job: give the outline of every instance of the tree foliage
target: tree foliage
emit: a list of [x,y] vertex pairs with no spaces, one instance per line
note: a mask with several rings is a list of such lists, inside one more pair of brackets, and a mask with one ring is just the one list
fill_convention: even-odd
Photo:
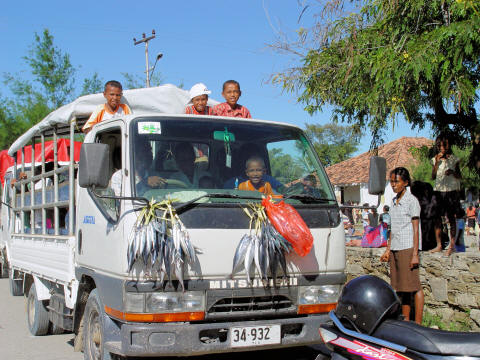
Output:
[[[301,65],[275,75],[272,79],[292,91],[299,91],[299,101],[304,103],[309,114],[319,111],[328,103],[334,106],[334,119],[358,125],[361,129],[369,128],[374,136],[373,146],[379,142],[381,131],[401,113],[413,127],[423,128],[428,121],[436,131],[451,128],[465,144],[472,139],[478,119],[475,103],[478,99],[478,91],[480,79],[480,20],[478,0],[372,0],[354,1],[348,4],[342,0],[332,0],[322,4],[318,12],[317,22],[312,29],[299,29],[299,42],[281,43],[276,45],[279,49],[301,54]],[[341,9],[354,10],[348,13],[341,13]],[[304,6],[304,11],[310,11],[313,7]]]
[[[41,120],[49,113],[59,107],[73,100],[77,95],[75,85],[75,79],[76,70],[71,61],[69,55],[54,45],[54,38],[46,28],[41,35],[35,33],[33,43],[28,51],[28,55],[23,58],[31,76],[31,80],[27,80],[19,74],[4,73],[4,83],[9,89],[12,96],[2,99],[0,106],[0,149],[8,148],[16,138]],[[103,91],[103,85],[96,72],[92,77],[84,80],[82,94]]]
[[82,90],[80,95],[83,95],[99,93],[104,91],[104,82],[102,78],[101,79],[96,71],[90,78],[85,78],[82,85]]
[[286,184],[291,182],[292,180],[300,178],[304,175],[304,168],[298,161],[298,159],[294,159],[290,154],[285,154],[282,149],[278,148],[273,148],[269,150],[269,156],[272,176],[282,183]]
[[345,160],[349,158],[357,151],[361,135],[354,126],[343,126],[331,123],[333,124],[320,125],[308,124],[306,126],[306,133],[313,145],[321,161],[324,166],[330,166],[334,164]]

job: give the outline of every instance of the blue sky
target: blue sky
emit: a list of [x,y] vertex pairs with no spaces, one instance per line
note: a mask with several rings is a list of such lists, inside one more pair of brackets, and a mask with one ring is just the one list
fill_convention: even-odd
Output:
[[[157,53],[162,52],[165,56],[158,62],[155,72],[160,73],[164,83],[181,84],[188,90],[196,82],[204,82],[212,91],[211,97],[221,101],[221,86],[226,79],[235,79],[240,82],[243,94],[239,102],[249,108],[253,117],[290,123],[302,126],[306,123],[327,124],[331,115],[327,108],[323,113],[310,116],[303,109],[303,104],[297,104],[295,94],[283,93],[281,88],[270,84],[268,80],[272,74],[299,63],[299,59],[271,51],[267,45],[274,42],[279,29],[293,37],[295,31],[300,25],[296,22],[301,9],[295,0],[236,0],[182,1],[140,0],[135,2],[119,0],[113,2],[99,1],[25,1],[3,1],[0,16],[0,39],[2,46],[0,61],[0,72],[18,73],[22,78],[28,78],[28,68],[22,60],[33,41],[35,32],[40,33],[47,27],[54,37],[56,45],[71,56],[72,63],[79,68],[77,86],[81,87],[81,80],[97,72],[103,80],[122,79],[121,73],[127,72],[144,76],[145,64],[144,45],[133,45],[133,37],[139,39],[144,31],[148,37],[155,28],[156,38],[149,43],[150,60],[152,64]],[[429,129],[420,131],[414,130],[403,120],[399,120],[394,129],[387,129],[385,140],[387,142],[402,136],[419,136],[432,137]],[[367,151],[372,137],[365,133],[358,153]],[[8,95],[8,91],[2,83],[0,87],[0,95]],[[307,12],[303,18],[308,22],[313,14]]]

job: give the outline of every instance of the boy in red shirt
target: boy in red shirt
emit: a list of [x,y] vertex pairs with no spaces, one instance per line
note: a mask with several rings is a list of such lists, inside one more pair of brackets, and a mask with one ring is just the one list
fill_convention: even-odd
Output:
[[101,105],[93,112],[88,120],[82,129],[83,133],[88,133],[95,124],[105,120],[111,119],[118,116],[131,114],[131,109],[125,104],[120,103],[123,92],[122,86],[120,82],[113,80],[106,82],[103,94],[106,100],[105,104]]
[[238,100],[241,95],[240,85],[237,81],[233,80],[228,80],[223,84],[223,88],[222,95],[225,98],[226,102],[216,105],[213,110],[215,115],[221,116],[232,117],[251,118],[251,114],[247,108],[237,103]]
[[213,109],[209,106],[207,106],[208,96],[211,92],[203,83],[198,83],[191,87],[190,93],[190,101],[185,109],[185,114],[206,115],[213,115]]

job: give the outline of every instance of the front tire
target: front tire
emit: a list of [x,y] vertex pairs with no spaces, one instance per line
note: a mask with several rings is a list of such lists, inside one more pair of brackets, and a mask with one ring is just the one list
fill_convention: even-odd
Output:
[[43,301],[39,301],[36,292],[36,288],[34,282],[29,289],[27,300],[27,315],[28,327],[33,336],[38,336],[47,335],[49,328],[49,319],[48,312]]
[[104,325],[103,320],[104,314],[99,295],[97,289],[94,289],[90,294],[87,301],[84,314],[83,342],[84,360],[105,360],[124,359],[116,355],[105,352],[104,345]]

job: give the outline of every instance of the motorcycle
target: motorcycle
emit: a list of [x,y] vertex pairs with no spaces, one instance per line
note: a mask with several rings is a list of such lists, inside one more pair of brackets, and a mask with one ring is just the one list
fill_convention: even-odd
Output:
[[336,360],[352,359],[411,360],[421,359],[426,360],[480,360],[480,333],[454,332],[428,328],[409,321],[401,320],[401,303],[392,287],[383,280],[375,276],[365,275],[352,280],[346,284],[339,299],[336,310],[329,313],[331,322],[320,326],[319,333],[329,353],[317,355],[317,360],[329,358]]

